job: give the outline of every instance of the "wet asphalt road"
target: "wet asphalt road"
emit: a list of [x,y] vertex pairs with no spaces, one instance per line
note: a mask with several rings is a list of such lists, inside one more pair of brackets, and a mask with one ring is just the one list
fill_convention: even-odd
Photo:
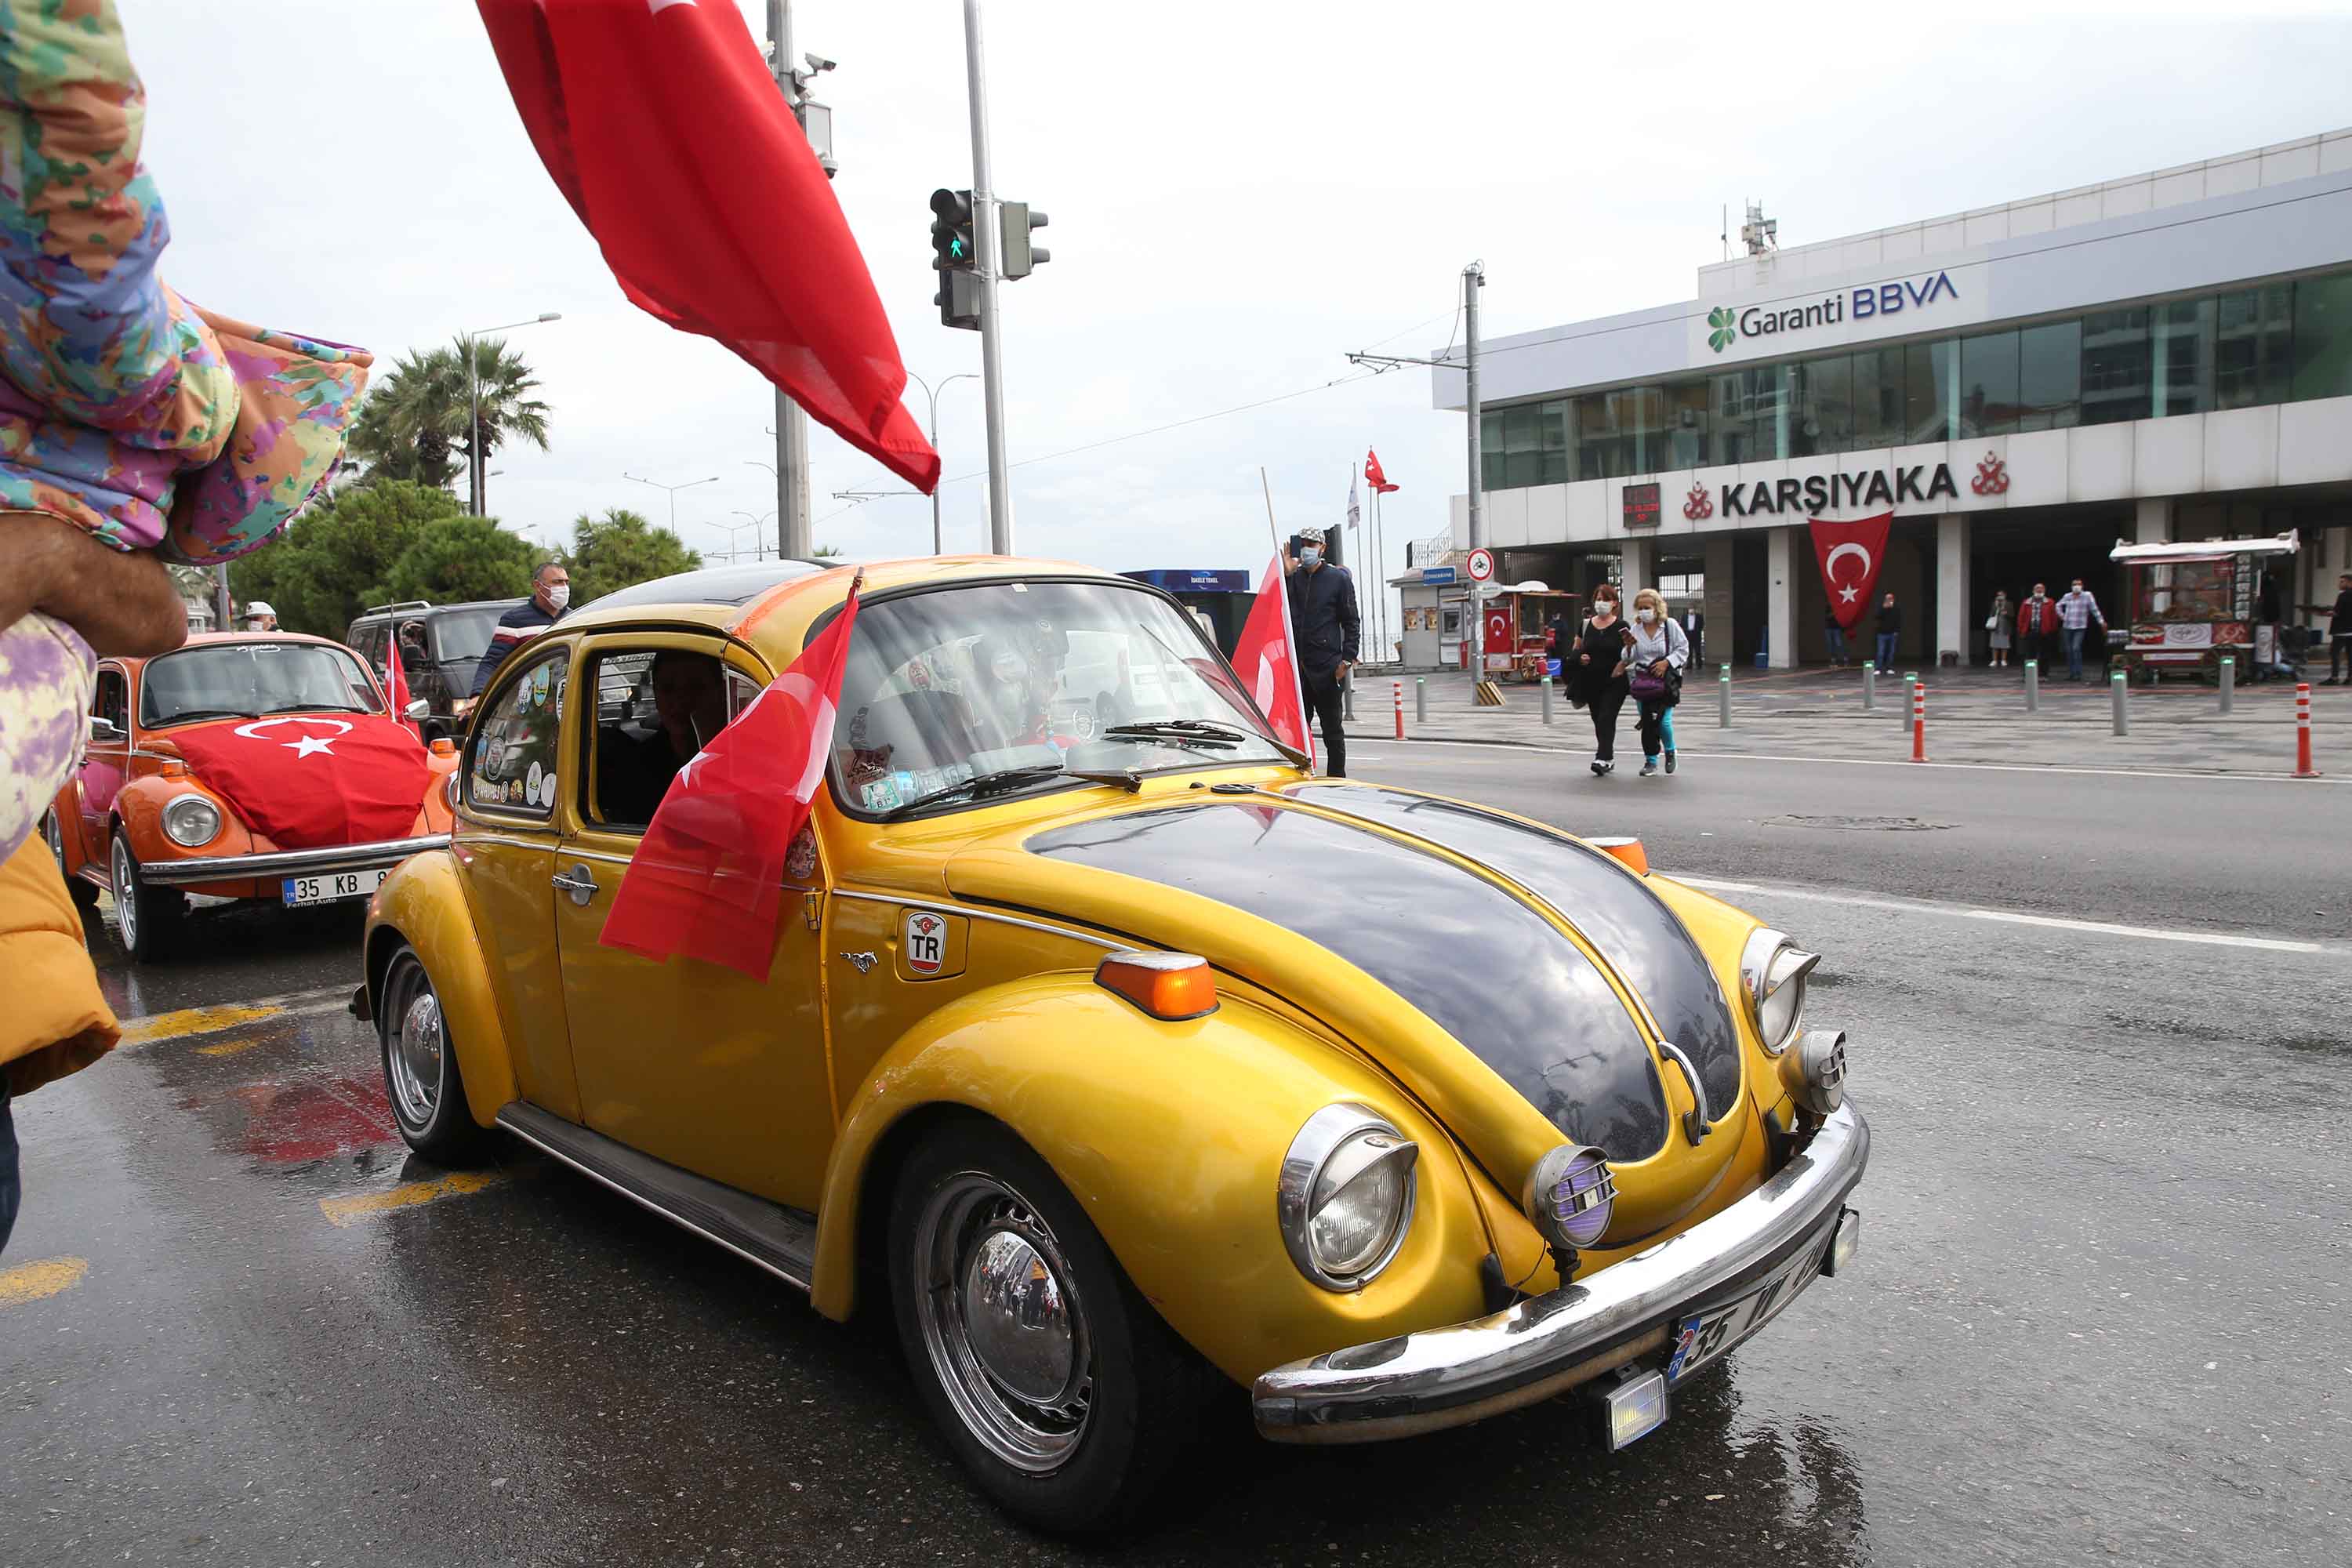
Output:
[[[1874,1128],[1862,1267],[1815,1288],[1719,1372],[1678,1393],[1667,1427],[1612,1458],[1560,1404],[1402,1446],[1311,1452],[1258,1443],[1237,1404],[1145,1530],[1109,1551],[1079,1552],[1023,1532],[974,1498],[926,1425],[885,1333],[829,1324],[767,1277],[518,1147],[481,1183],[423,1165],[391,1133],[370,1033],[339,1011],[355,958],[356,916],[238,912],[210,921],[204,954],[131,973],[102,926],[92,942],[120,1006],[150,1037],[17,1106],[28,1193],[4,1268],[83,1262],[74,1284],[0,1305],[0,1564],[618,1563],[1075,1562],[2341,1564],[2352,1552],[2352,954],[2315,899],[2352,858],[2294,870],[2234,923],[2207,887],[2276,819],[2173,800],[2181,838],[2147,847],[2134,900],[2065,900],[2065,915],[2320,943],[2313,953],[1976,919],[1956,906],[2050,910],[2000,891],[2067,847],[2048,821],[2110,819],[2119,781],[2084,778],[1988,831],[2008,775],[1950,775],[1976,793],[1916,806],[1958,819],[1943,832],[1848,833],[1761,826],[1791,807],[1772,778],[1686,768],[1690,799],[1603,823],[1549,761],[1366,745],[1357,772],[1498,800],[1588,829],[1643,829],[1662,867],[1763,885],[1730,896],[1827,952],[1811,1016],[1851,1031],[1853,1092]],[[1885,784],[1829,781],[1798,802],[1826,815],[1887,811]],[[2293,796],[2327,845],[2352,836],[2352,793]]]

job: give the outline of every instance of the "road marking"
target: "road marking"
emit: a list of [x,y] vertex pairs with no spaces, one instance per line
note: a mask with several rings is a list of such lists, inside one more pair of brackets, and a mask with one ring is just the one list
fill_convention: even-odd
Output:
[[435,1179],[404,1184],[383,1192],[320,1200],[320,1208],[331,1224],[341,1227],[386,1213],[430,1203],[443,1198],[478,1193],[504,1180],[499,1173],[455,1172]]
[[1902,900],[1773,884],[1764,884],[1694,877],[1674,879],[1708,892],[1751,894],[1893,911],[1993,921],[2140,939],[2297,953],[2327,953],[2334,950],[2327,944],[2294,940],[2161,929],[1946,904],[1925,900]]
[[197,1047],[197,1054],[211,1057],[225,1057],[238,1054],[254,1048],[261,1043],[258,1039],[247,1038],[209,1046]]
[[[2336,776],[2298,781],[2289,773],[2200,773],[2143,769],[1937,762],[1916,763],[1903,759],[1844,757],[1728,752],[1702,752],[1682,747],[1677,755],[1692,761],[1745,760],[1835,766],[1879,766],[1916,770],[1989,771],[2042,774],[2236,783],[2352,785],[2352,777]],[[1588,756],[1584,749],[1487,742],[1382,738],[1379,744],[1440,747],[1459,751],[1507,751],[1536,755]]]
[[[176,1010],[122,1020],[121,1046],[127,1047],[160,1041],[209,1034],[268,1019],[320,1015],[339,1010],[349,1003],[350,988],[334,986],[238,1003]],[[207,1054],[231,1054],[223,1050]]]
[[22,1304],[56,1295],[79,1284],[89,1271],[88,1259],[69,1257],[32,1262],[0,1270],[0,1308]]

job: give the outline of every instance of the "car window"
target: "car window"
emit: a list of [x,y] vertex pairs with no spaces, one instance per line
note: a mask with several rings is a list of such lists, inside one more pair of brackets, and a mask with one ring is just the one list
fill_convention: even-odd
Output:
[[526,663],[514,676],[494,690],[487,716],[478,721],[471,734],[466,771],[467,805],[542,818],[550,816],[558,793],[560,719],[567,683],[567,649],[559,648]]
[[253,718],[294,711],[375,712],[383,710],[377,687],[350,650],[329,643],[241,641],[186,647],[152,660],[145,666],[141,701],[141,722],[152,727],[224,717]]
[[507,601],[474,608],[438,612],[426,623],[433,658],[440,663],[478,662],[488,648],[501,615],[511,605]]
[[121,729],[128,730],[127,682],[123,672],[118,668],[109,668],[100,670],[90,711],[93,717],[106,719]]
[[678,769],[724,727],[730,717],[728,673],[712,652],[669,647],[601,651],[592,664],[596,718],[589,739],[581,792],[583,815],[590,821],[619,830],[639,831],[648,825]]

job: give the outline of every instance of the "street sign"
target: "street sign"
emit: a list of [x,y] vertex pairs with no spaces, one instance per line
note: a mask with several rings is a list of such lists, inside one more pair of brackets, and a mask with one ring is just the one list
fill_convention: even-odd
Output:
[[1425,585],[1445,585],[1454,584],[1456,580],[1456,569],[1451,566],[1422,567],[1422,583]]
[[1495,575],[1495,563],[1492,552],[1483,547],[1472,551],[1467,557],[1466,569],[1469,578],[1475,583],[1486,583]]

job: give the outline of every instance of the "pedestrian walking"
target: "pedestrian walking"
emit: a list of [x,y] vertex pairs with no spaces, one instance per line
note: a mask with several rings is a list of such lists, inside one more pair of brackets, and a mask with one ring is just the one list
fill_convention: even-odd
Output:
[[1583,625],[1573,648],[1572,700],[1589,709],[1595,731],[1596,752],[1590,768],[1597,777],[1614,771],[1614,743],[1618,718],[1628,693],[1626,658],[1631,635],[1620,616],[1619,588],[1614,584],[1604,584],[1594,591],[1592,616]]
[[1697,601],[1694,600],[1687,607],[1680,620],[1690,648],[1688,668],[1699,668],[1704,667],[1703,654],[1705,617]]
[[2105,645],[2105,624],[2095,595],[2087,592],[2081,577],[2072,579],[2069,592],[2057,601],[2057,612],[2062,629],[2070,680],[2080,681],[2084,673],[2083,648],[2086,633],[2092,625],[2097,625],[2102,648]]
[[1663,753],[1664,771],[1671,775],[1677,768],[1672,710],[1680,697],[1690,650],[1685,632],[1667,615],[1663,595],[1654,588],[1643,588],[1634,595],[1629,656],[1628,693],[1638,702],[1639,728],[1644,757],[1642,777],[1657,773]]
[[2330,614],[2330,676],[2322,685],[2352,684],[2352,571],[2338,574],[2338,592],[2331,611],[2324,611],[2317,605],[2303,606],[2309,614]]
[[1891,669],[1896,660],[1903,625],[1902,612],[1893,592],[1885,594],[1876,614],[1876,658],[1879,669]]
[[1832,606],[1825,610],[1824,632],[1829,658],[1833,666],[1843,667],[1848,663],[1843,628],[1838,619],[1835,610]]
[[1328,777],[1346,777],[1343,685],[1360,653],[1360,621],[1356,594],[1349,570],[1323,560],[1324,532],[1318,527],[1302,529],[1295,555],[1286,549],[1285,572],[1306,707],[1318,718],[1328,757]]
[[2017,617],[2019,653],[2023,659],[2036,663],[2046,672],[2051,641],[2059,627],[2055,603],[2049,598],[2044,583],[2035,582],[2032,595],[2020,605]]
[[2007,668],[2012,642],[2012,618],[2015,611],[2004,588],[1997,592],[1985,625],[1989,632],[1990,650],[1992,666],[1997,668]]

